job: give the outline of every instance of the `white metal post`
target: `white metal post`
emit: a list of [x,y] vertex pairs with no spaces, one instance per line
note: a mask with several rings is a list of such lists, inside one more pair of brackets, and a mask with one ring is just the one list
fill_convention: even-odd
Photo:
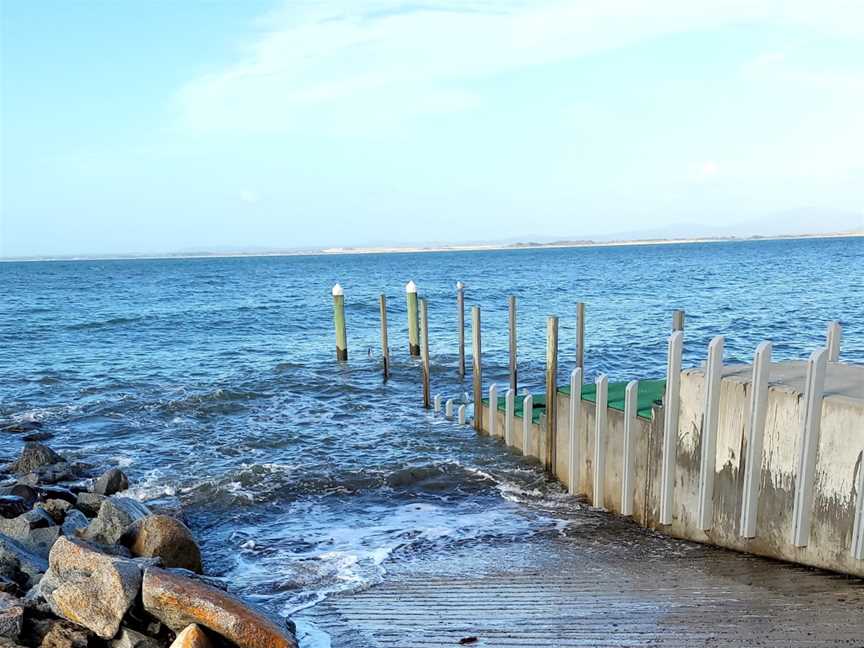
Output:
[[842,335],[842,328],[839,321],[833,321],[828,324],[827,335],[828,361],[831,362],[838,362],[839,358]]
[[712,529],[714,513],[714,483],[716,471],[716,451],[723,358],[724,336],[715,336],[709,344],[707,365],[704,376],[704,402],[701,441],[701,456],[698,515],[700,529],[706,531]]
[[453,407],[454,403],[453,399],[448,399],[445,404],[445,416],[448,420],[453,418]]
[[568,465],[569,489],[570,494],[575,495],[579,487],[580,470],[578,424],[581,413],[581,398],[583,369],[577,367],[570,374],[570,395],[568,429],[569,449]]
[[625,396],[624,419],[625,417],[621,499],[621,514],[630,517],[633,513],[633,486],[635,478],[635,451],[638,403],[638,381],[629,381],[626,387]]
[[772,342],[764,341],[757,347],[753,364],[750,410],[746,431],[746,453],[742,497],[742,507],[740,525],[740,535],[745,538],[752,538],[756,536],[756,528],[764,439],[764,432],[767,412]]
[[529,394],[523,398],[523,443],[522,448],[523,452],[523,456],[530,456],[530,431],[532,423],[533,413],[533,396]]
[[505,443],[509,448],[513,443],[513,431],[515,402],[515,392],[512,388],[507,390],[505,397]]
[[594,450],[593,496],[592,501],[594,507],[604,508],[606,451],[605,442],[607,427],[608,385],[608,377],[604,374],[600,374],[596,379],[595,439]]
[[489,388],[488,395],[489,393],[489,416],[488,431],[489,435],[493,437],[497,435],[497,385],[493,383]]
[[442,397],[439,393],[434,397],[433,404],[433,410],[436,415],[440,413],[441,409]]
[[466,405],[463,404],[458,407],[458,423],[463,426],[466,422]]
[[680,398],[680,379],[683,344],[683,331],[676,331],[669,338],[669,345],[667,361],[667,377],[664,400],[664,435],[662,461],[660,504],[660,524],[667,525],[672,523],[672,501],[675,465],[677,458],[677,447]]

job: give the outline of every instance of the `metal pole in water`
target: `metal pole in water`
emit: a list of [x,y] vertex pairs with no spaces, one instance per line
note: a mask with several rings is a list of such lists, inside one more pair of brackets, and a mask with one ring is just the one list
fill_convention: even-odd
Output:
[[582,302],[577,302],[577,317],[576,336],[577,350],[576,361],[577,367],[584,371],[584,351],[585,329],[585,304]]
[[546,449],[544,461],[547,469],[554,471],[557,453],[555,440],[556,436],[557,406],[557,371],[558,349],[558,316],[549,316],[547,320],[547,346],[546,369],[546,424],[545,429]]
[[570,374],[570,399],[568,429],[569,447],[569,493],[575,495],[579,487],[580,468],[579,463],[579,452],[578,423],[581,411],[581,394],[583,370],[577,367]]
[[466,371],[465,352],[465,324],[464,301],[464,283],[460,281],[456,283],[457,299],[457,316],[458,338],[458,351],[459,355],[458,368],[460,379],[464,379]]
[[425,410],[430,408],[431,384],[429,347],[427,299],[420,299],[420,318],[422,330],[422,360],[423,382],[423,401]]
[[418,297],[416,284],[411,280],[406,286],[406,298],[407,306],[408,328],[409,350],[410,355],[416,357],[420,357],[418,314]]
[[517,334],[516,311],[516,296],[510,296],[508,302],[509,328],[509,365],[510,387],[514,392],[517,391]]
[[348,361],[348,350],[344,298],[344,292],[340,284],[336,283],[332,289],[334,313],[334,319],[336,339],[336,356],[338,361]]
[[678,309],[673,311],[673,321],[672,328],[673,332],[678,331],[684,331],[685,314],[685,310]]
[[481,323],[479,306],[472,306],[472,346],[473,368],[473,388],[474,410],[474,428],[478,433],[483,431],[482,418],[482,389],[481,338]]
[[379,304],[381,328],[381,343],[383,362],[383,376],[385,381],[389,378],[390,370],[390,361],[388,337],[387,322],[386,296],[382,293],[379,298]]

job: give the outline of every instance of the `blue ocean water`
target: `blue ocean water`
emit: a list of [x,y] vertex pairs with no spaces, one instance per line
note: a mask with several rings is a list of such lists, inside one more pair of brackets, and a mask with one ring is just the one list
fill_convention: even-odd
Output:
[[[179,509],[202,540],[209,572],[227,577],[234,589],[283,615],[313,604],[329,593],[365,586],[378,580],[390,561],[439,552],[460,543],[489,542],[555,531],[574,505],[538,468],[464,428],[422,412],[419,363],[408,356],[404,284],[411,278],[428,301],[433,392],[458,399],[471,387],[457,378],[455,281],[466,282],[466,306],[481,305],[485,383],[507,380],[507,296],[517,295],[520,387],[542,390],[546,315],[559,315],[561,380],[568,374],[575,358],[575,302],[587,302],[586,359],[588,379],[602,370],[615,380],[663,376],[672,309],[686,309],[685,366],[701,363],[712,335],[726,335],[726,362],[748,361],[760,340],[773,339],[775,358],[804,358],[824,341],[828,321],[843,322],[842,359],[864,363],[864,238],[826,239],[408,254],[0,263],[0,426],[33,419],[55,435],[50,444],[65,454],[106,465],[121,465],[132,477],[135,495],[156,505]],[[330,289],[338,281],[345,287],[350,355],[347,365],[335,362]],[[381,378],[377,298],[382,292],[388,296],[393,378],[385,384]],[[0,432],[0,462],[19,452],[21,436]]]

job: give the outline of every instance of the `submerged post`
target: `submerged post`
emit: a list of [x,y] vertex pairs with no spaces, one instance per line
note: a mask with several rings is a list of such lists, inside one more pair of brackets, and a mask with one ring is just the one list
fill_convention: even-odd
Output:
[[515,409],[515,391],[512,389],[508,389],[505,395],[505,431],[504,435],[505,439],[505,443],[508,447],[513,445],[513,429]]
[[678,309],[673,311],[673,321],[672,328],[673,332],[678,331],[684,331],[685,315],[685,310]]
[[626,387],[625,392],[624,419],[625,417],[621,498],[621,516],[633,516],[633,501],[634,497],[633,486],[635,479],[634,468],[637,418],[638,408],[638,381],[634,380],[629,382]]
[[579,485],[579,452],[578,423],[581,411],[582,369],[577,367],[570,373],[570,396],[568,430],[569,446],[568,469],[569,481],[569,491],[572,496],[577,493]]
[[381,345],[383,361],[383,376],[385,381],[389,378],[390,368],[390,362],[388,336],[387,325],[387,317],[386,298],[384,294],[379,295],[379,303],[381,330]]
[[515,392],[517,389],[517,334],[516,311],[516,296],[510,296],[508,302],[509,336],[509,368],[510,388]]
[[793,544],[797,547],[806,547],[809,541],[817,454],[820,434],[823,395],[828,353],[827,348],[821,348],[812,353],[808,361],[806,379],[805,410],[795,496],[793,508]]
[[724,336],[715,336],[709,344],[708,359],[704,379],[704,396],[703,419],[701,438],[701,455],[699,489],[698,517],[700,530],[707,531],[712,528],[714,513],[714,485],[716,469],[716,453],[723,360]]
[[558,316],[549,316],[547,320],[547,346],[546,369],[546,424],[545,428],[546,448],[544,461],[547,469],[554,471],[556,460],[557,450],[555,440],[556,431],[557,379],[558,342]]
[[842,334],[842,328],[839,321],[833,321],[828,324],[827,335],[828,362],[839,362],[840,349]]
[[529,456],[530,452],[529,446],[530,444],[530,431],[533,420],[533,396],[529,393],[523,398],[523,433],[522,446],[523,456]]
[[595,438],[594,448],[593,485],[593,492],[592,503],[595,508],[604,508],[606,451],[605,445],[607,422],[608,392],[608,377],[604,374],[600,374],[596,380]]
[[428,329],[428,321],[427,300],[422,298],[419,302],[420,306],[420,315],[422,334],[422,363],[423,385],[423,401],[425,410],[430,408],[431,382]]
[[458,363],[458,367],[460,379],[464,379],[466,371],[465,350],[464,291],[464,283],[460,281],[456,283],[457,299],[457,317],[458,339],[458,352],[459,356]]
[[481,350],[480,310],[479,306],[472,306],[472,341],[473,375],[474,421],[474,427],[477,432],[482,432],[483,428],[482,423],[482,379]]
[[344,292],[340,284],[336,283],[332,288],[332,292],[334,312],[334,320],[336,340],[336,356],[338,361],[348,361],[348,351],[344,299]]
[[772,346],[771,342],[765,341],[757,347],[753,364],[752,379],[752,393],[749,416],[746,429],[746,454],[742,498],[742,505],[740,525],[740,535],[745,538],[755,538],[763,452],[764,431],[768,406],[768,396],[769,376]]
[[576,357],[576,366],[584,371],[584,351],[585,329],[585,304],[582,302],[578,302],[577,307],[576,342],[577,346]]
[[667,361],[667,379],[663,403],[664,411],[664,435],[663,440],[659,522],[663,525],[668,525],[672,523],[672,500],[677,452],[678,427],[680,398],[680,380],[683,344],[683,331],[675,331],[669,338],[669,345]]
[[409,351],[411,356],[420,357],[418,314],[418,297],[416,284],[411,280],[406,286],[406,294],[408,327]]

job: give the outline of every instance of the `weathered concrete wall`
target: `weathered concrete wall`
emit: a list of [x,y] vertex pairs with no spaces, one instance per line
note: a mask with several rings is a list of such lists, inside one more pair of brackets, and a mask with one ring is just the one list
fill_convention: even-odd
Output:
[[[864,577],[864,561],[855,559],[851,549],[857,498],[856,485],[864,454],[864,397],[858,398],[856,376],[864,376],[864,367],[850,373],[840,365],[830,365],[823,402],[810,537],[807,547],[795,547],[792,541],[795,490],[801,444],[803,409],[803,362],[772,365],[764,438],[756,537],[749,539],[739,536],[748,422],[752,386],[750,366],[725,367],[721,384],[714,489],[713,527],[708,531],[700,530],[697,519],[704,401],[704,371],[697,369],[682,371],[678,437],[673,490],[673,519],[670,525],[659,525],[661,463],[663,439],[663,408],[655,406],[651,420],[637,418],[633,488],[635,522],[673,536]],[[582,400],[577,428],[579,477],[577,491],[594,504],[614,513],[620,513],[623,470],[624,414],[618,410],[608,410],[604,443],[605,471],[603,503],[594,502],[595,403]],[[556,463],[553,472],[562,482],[569,485],[569,395],[557,395]],[[536,458],[545,456],[545,432],[539,424],[532,424],[529,455]],[[522,451],[522,418],[514,417],[513,446]],[[504,412],[499,412],[497,434],[504,437]]]

